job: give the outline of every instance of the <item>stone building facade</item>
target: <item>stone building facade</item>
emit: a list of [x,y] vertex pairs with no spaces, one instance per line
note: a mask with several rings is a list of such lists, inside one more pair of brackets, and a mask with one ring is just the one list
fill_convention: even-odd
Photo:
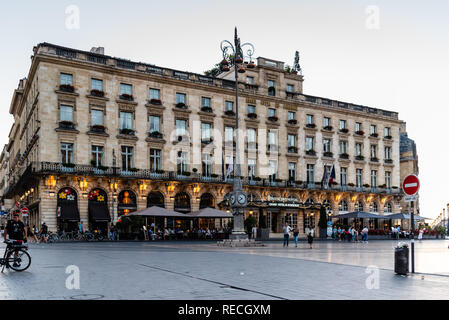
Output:
[[[37,225],[45,221],[52,230],[56,230],[64,216],[78,213],[87,226],[91,221],[91,204],[101,198],[112,221],[132,210],[141,209],[158,202],[167,208],[184,212],[195,211],[204,206],[226,208],[226,196],[232,189],[232,166],[236,143],[240,144],[243,185],[254,207],[248,207],[246,214],[263,214],[273,233],[280,232],[282,223],[287,220],[304,234],[305,227],[317,227],[318,205],[325,203],[329,210],[329,219],[338,217],[339,213],[358,210],[381,214],[400,211],[400,185],[401,181],[400,128],[403,123],[394,112],[303,94],[303,76],[285,71],[283,62],[258,57],[255,68],[248,68],[239,78],[239,115],[240,141],[234,141],[235,111],[235,83],[232,79],[232,71],[212,77],[115,58],[102,54],[42,43],[35,47],[28,76],[22,80],[14,93],[9,112],[15,117],[9,136],[6,178],[9,182],[2,197],[30,208],[30,222]],[[326,167],[329,173],[334,165],[336,183],[326,188],[320,184]]]

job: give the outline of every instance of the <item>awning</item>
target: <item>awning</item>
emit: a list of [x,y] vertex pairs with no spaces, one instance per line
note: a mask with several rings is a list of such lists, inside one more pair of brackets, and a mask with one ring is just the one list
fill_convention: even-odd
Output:
[[180,213],[163,208],[157,206],[153,206],[142,210],[133,212],[127,215],[128,216],[144,216],[149,217],[147,216],[156,217],[171,217],[186,218],[190,218],[190,216],[185,214]]
[[78,207],[75,203],[61,203],[57,206],[59,207],[59,211],[58,218],[62,220],[69,221],[80,221],[80,217]]
[[332,217],[335,218],[341,218],[345,219],[346,218],[351,219],[355,218],[372,219],[381,219],[385,217],[376,214],[365,212],[352,212],[350,213],[342,214],[334,216]]
[[91,202],[93,203],[89,203],[88,207],[89,215],[89,219],[94,222],[103,222],[107,221],[107,222],[111,221],[109,210],[107,204],[103,203],[99,203]]
[[199,211],[190,213],[189,216],[193,217],[194,218],[231,218],[233,217],[232,213],[212,208],[204,208]]
[[[395,213],[397,214],[392,214],[382,217],[386,219],[397,220],[401,220],[405,219],[409,220],[411,219],[411,215],[410,214],[402,213]],[[417,221],[422,221],[428,219],[428,218],[423,217],[416,215],[414,215],[414,220]]]

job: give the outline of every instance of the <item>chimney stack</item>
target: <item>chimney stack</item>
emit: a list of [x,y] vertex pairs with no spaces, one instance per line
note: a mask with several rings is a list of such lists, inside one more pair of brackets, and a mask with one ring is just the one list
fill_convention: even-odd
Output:
[[92,53],[104,55],[104,51],[105,53],[104,47],[91,47],[93,48],[89,51]]

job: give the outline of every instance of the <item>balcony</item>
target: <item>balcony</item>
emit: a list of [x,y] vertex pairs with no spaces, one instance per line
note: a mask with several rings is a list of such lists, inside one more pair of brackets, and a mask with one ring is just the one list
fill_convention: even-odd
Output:
[[375,163],[379,162],[379,159],[376,157],[372,157],[371,156],[370,161]]
[[349,158],[349,154],[345,153],[343,153],[339,155],[339,158],[344,160],[348,160]]
[[323,152],[323,155],[324,157],[333,158],[333,153],[331,152]]
[[333,129],[333,127],[331,126],[325,126],[324,128],[323,126],[323,130],[331,132]]
[[227,110],[223,113],[227,116],[235,116],[236,115],[234,111],[232,110]]
[[273,122],[277,122],[279,120],[277,116],[271,116],[267,118],[269,120],[267,121]]
[[120,101],[121,100],[132,102],[134,101],[134,97],[132,95],[128,94],[121,94],[119,97]]
[[158,106],[162,105],[162,101],[159,99],[151,99],[150,98],[149,103],[153,105],[158,105]]
[[370,136],[372,138],[378,138],[379,134],[378,136],[378,133],[371,133]]
[[104,98],[104,91],[102,91],[94,89],[95,90],[91,90],[90,93],[91,96],[100,98]]
[[385,159],[384,162],[386,164],[393,164],[393,160],[391,159]]
[[103,125],[95,124],[97,125],[92,125],[89,132],[91,133],[95,133],[104,134],[106,133],[106,129],[104,125]]
[[255,113],[248,113],[247,116],[249,119],[257,119],[257,114]]
[[75,91],[74,87],[72,85],[68,84],[62,84],[59,86],[59,90],[63,92],[70,93],[74,93]]
[[355,160],[362,161],[366,160],[364,159],[366,158],[362,155],[357,155],[355,158]]
[[308,123],[307,125],[306,123],[306,128],[311,129],[315,129],[316,128],[316,124],[312,123]]
[[288,149],[288,153],[298,153],[298,148],[295,146],[289,146]]
[[213,142],[213,138],[211,137],[207,138],[202,138],[201,140],[201,144],[206,145],[208,145],[212,143]]
[[75,128],[75,124],[71,121],[61,121],[60,120],[58,129],[69,130],[76,130]]
[[312,150],[307,150],[306,153],[306,155],[312,156],[316,156],[316,151]]
[[120,129],[120,131],[119,131],[121,135],[126,135],[133,136],[135,135],[135,131],[132,129],[126,128],[122,128],[124,129]]
[[175,107],[182,110],[187,110],[188,108],[186,104],[182,102],[178,102],[180,103],[175,104]]
[[297,120],[295,119],[290,119],[289,121],[288,119],[288,124],[292,125],[296,125],[297,124]]
[[364,134],[365,134],[363,130],[359,130],[354,133],[359,136],[364,136]]
[[161,132],[157,131],[151,131],[153,132],[149,132],[149,138],[157,139],[161,139],[163,138],[163,134]]
[[201,112],[209,113],[213,113],[213,109],[209,106],[204,106],[201,108]]
[[344,134],[348,134],[349,133],[349,129],[345,128],[340,128],[339,132]]

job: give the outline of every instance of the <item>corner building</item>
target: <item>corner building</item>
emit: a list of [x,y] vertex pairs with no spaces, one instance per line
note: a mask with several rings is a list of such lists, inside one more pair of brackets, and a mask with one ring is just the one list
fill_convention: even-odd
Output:
[[[158,205],[186,213],[205,207],[226,208],[228,194],[232,189],[232,170],[228,170],[235,158],[235,144],[240,143],[243,185],[251,200],[245,214],[264,219],[272,234],[282,233],[282,225],[286,220],[304,235],[306,228],[315,227],[318,231],[319,205],[325,203],[329,209],[329,220],[338,218],[338,214],[359,210],[383,214],[400,212],[400,121],[396,112],[389,111],[303,94],[303,76],[284,71],[284,62],[259,57],[256,67],[239,76],[239,117],[240,141],[235,141],[235,83],[233,79],[233,69],[215,78],[107,56],[97,51],[84,51],[43,43],[35,46],[28,77],[21,80],[13,95],[9,112],[15,117],[5,152],[8,170],[3,198],[12,203],[19,202],[30,209],[30,225],[46,222],[51,230],[73,228],[80,219],[86,225],[102,227],[124,214],[153,205]],[[326,165],[329,171],[334,165],[336,174],[335,183],[327,189],[320,186]],[[372,228],[381,228],[383,224],[377,221],[364,221]]]

